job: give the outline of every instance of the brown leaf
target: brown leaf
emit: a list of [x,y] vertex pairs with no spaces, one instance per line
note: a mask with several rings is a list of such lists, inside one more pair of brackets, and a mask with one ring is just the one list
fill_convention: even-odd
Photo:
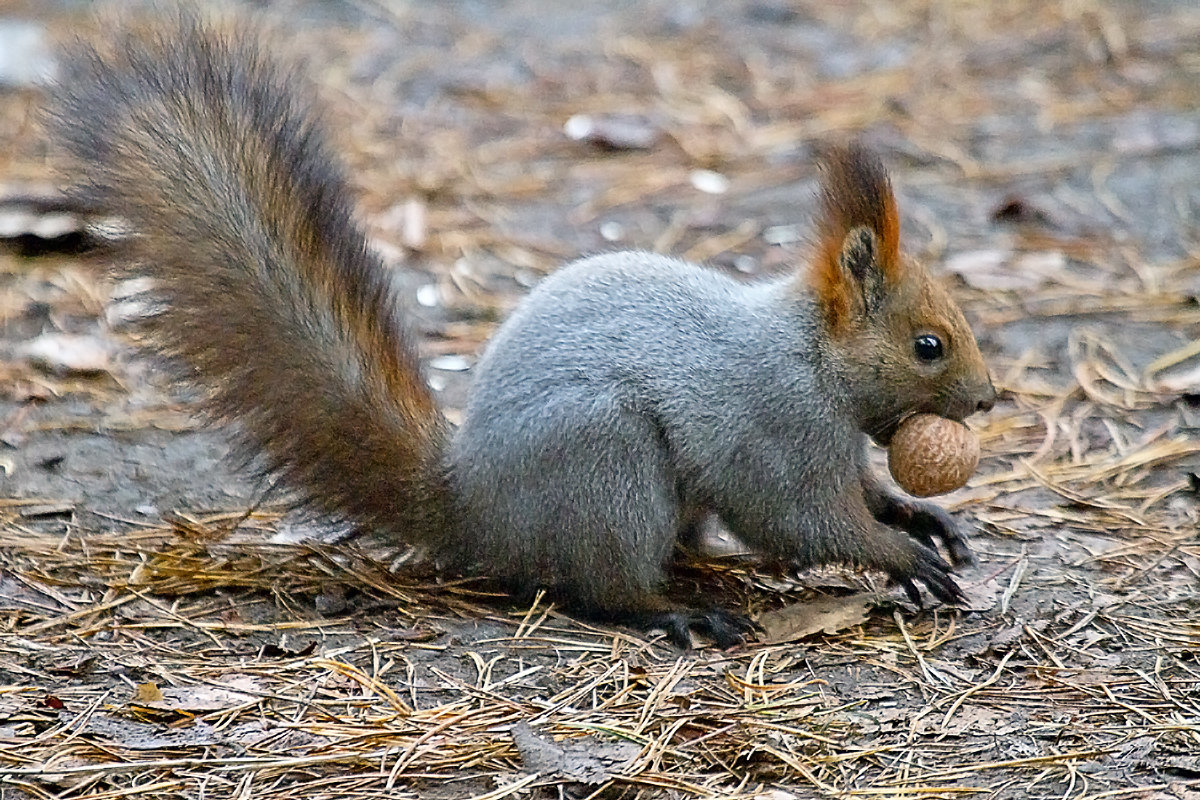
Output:
[[561,742],[536,734],[526,722],[521,722],[513,726],[512,736],[526,770],[546,776],[560,777],[580,783],[596,785],[609,781],[641,751],[640,745],[629,742],[604,741],[591,736],[565,740]]
[[872,593],[860,593],[846,596],[821,597],[809,602],[795,604],[761,614],[756,620],[764,630],[764,642],[775,643],[797,640],[817,633],[832,634],[863,623],[868,619],[870,610],[876,603],[876,595]]
[[130,701],[131,703],[141,705],[148,705],[162,702],[164,698],[162,693],[154,683],[150,682],[146,682],[138,685],[136,690]]

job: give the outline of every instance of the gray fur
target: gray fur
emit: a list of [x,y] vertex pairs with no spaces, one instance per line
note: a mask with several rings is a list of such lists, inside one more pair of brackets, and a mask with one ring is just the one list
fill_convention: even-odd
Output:
[[681,261],[648,253],[622,252],[576,261],[544,280],[493,337],[478,367],[465,421],[453,439],[448,458],[458,518],[474,535],[476,568],[533,585],[556,587],[582,607],[608,610],[654,593],[679,530],[702,509],[714,511],[742,540],[772,555],[808,563],[863,562],[863,523],[889,540],[894,534],[871,518],[858,487],[864,437],[855,426],[836,363],[815,345],[822,340],[812,299],[798,295],[794,281],[746,284]]

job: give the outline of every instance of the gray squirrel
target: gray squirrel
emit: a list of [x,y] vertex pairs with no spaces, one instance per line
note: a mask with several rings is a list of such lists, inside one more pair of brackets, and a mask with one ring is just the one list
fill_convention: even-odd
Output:
[[825,156],[813,251],[790,276],[750,284],[673,258],[642,252],[612,252],[572,262],[540,283],[501,326],[480,358],[461,427],[448,425],[421,373],[416,346],[383,266],[352,219],[350,192],[324,140],[314,104],[293,73],[268,58],[252,32],[231,36],[184,15],[146,31],[121,33],[99,49],[81,46],[69,57],[53,98],[50,133],[70,158],[77,196],[132,225],[123,260],[153,277],[167,304],[155,323],[161,351],[182,361],[208,393],[206,408],[215,419],[234,421],[242,443],[316,510],[405,542],[425,544],[448,570],[498,577],[518,592],[542,587],[579,614],[665,632],[684,648],[693,630],[727,648],[753,630],[744,614],[676,605],[661,593],[675,542],[711,513],[744,542],[766,555],[803,565],[840,563],[883,571],[918,600],[917,581],[946,603],[962,597],[936,542],[959,564],[971,555],[951,516],[936,506],[893,496],[867,467],[867,440],[886,445],[905,415],[924,411],[957,420],[991,407],[996,395],[976,342],[957,305],[920,264],[900,252],[898,210],[881,161],[858,143],[832,148]]

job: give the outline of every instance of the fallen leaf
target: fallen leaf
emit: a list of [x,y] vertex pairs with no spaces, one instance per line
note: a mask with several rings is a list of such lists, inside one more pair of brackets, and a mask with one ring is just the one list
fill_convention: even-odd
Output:
[[634,759],[642,748],[635,743],[604,741],[592,736],[570,739],[559,742],[536,734],[525,721],[513,726],[511,734],[526,771],[542,775],[562,778],[584,784],[598,785],[609,781]]
[[[262,689],[257,679],[250,676],[239,676],[222,678],[223,686],[193,685],[170,687],[160,690],[152,684],[139,685],[139,693],[132,702],[140,706],[161,711],[179,711],[191,714],[226,710],[257,702]],[[158,693],[157,699],[150,696],[140,697],[142,687],[150,687],[147,692],[151,690]],[[252,691],[238,691],[243,689]]]
[[146,682],[138,685],[135,692],[131,698],[130,703],[140,705],[146,705],[160,703],[164,700],[163,694],[155,684],[151,682]]
[[872,593],[859,593],[854,595],[821,597],[809,602],[799,603],[761,614],[756,620],[764,631],[764,642],[775,643],[797,640],[817,633],[832,634],[863,623],[868,619],[870,610],[876,603],[876,595]]

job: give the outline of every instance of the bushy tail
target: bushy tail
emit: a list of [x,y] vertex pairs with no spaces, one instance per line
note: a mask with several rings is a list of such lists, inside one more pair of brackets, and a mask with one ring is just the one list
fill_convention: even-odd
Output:
[[254,42],[253,29],[225,36],[185,15],[151,31],[125,32],[100,49],[82,46],[70,56],[55,95],[50,125],[52,137],[67,150],[82,199],[131,223],[130,259],[157,281],[167,306],[156,322],[163,352],[181,359],[210,393],[206,407],[216,418],[237,421],[245,444],[315,507],[367,527],[392,531],[419,541],[445,532],[448,503],[441,459],[448,427],[420,373],[416,350],[382,266],[353,222],[346,184],[325,143],[309,98],[297,90],[298,76],[270,61]]

